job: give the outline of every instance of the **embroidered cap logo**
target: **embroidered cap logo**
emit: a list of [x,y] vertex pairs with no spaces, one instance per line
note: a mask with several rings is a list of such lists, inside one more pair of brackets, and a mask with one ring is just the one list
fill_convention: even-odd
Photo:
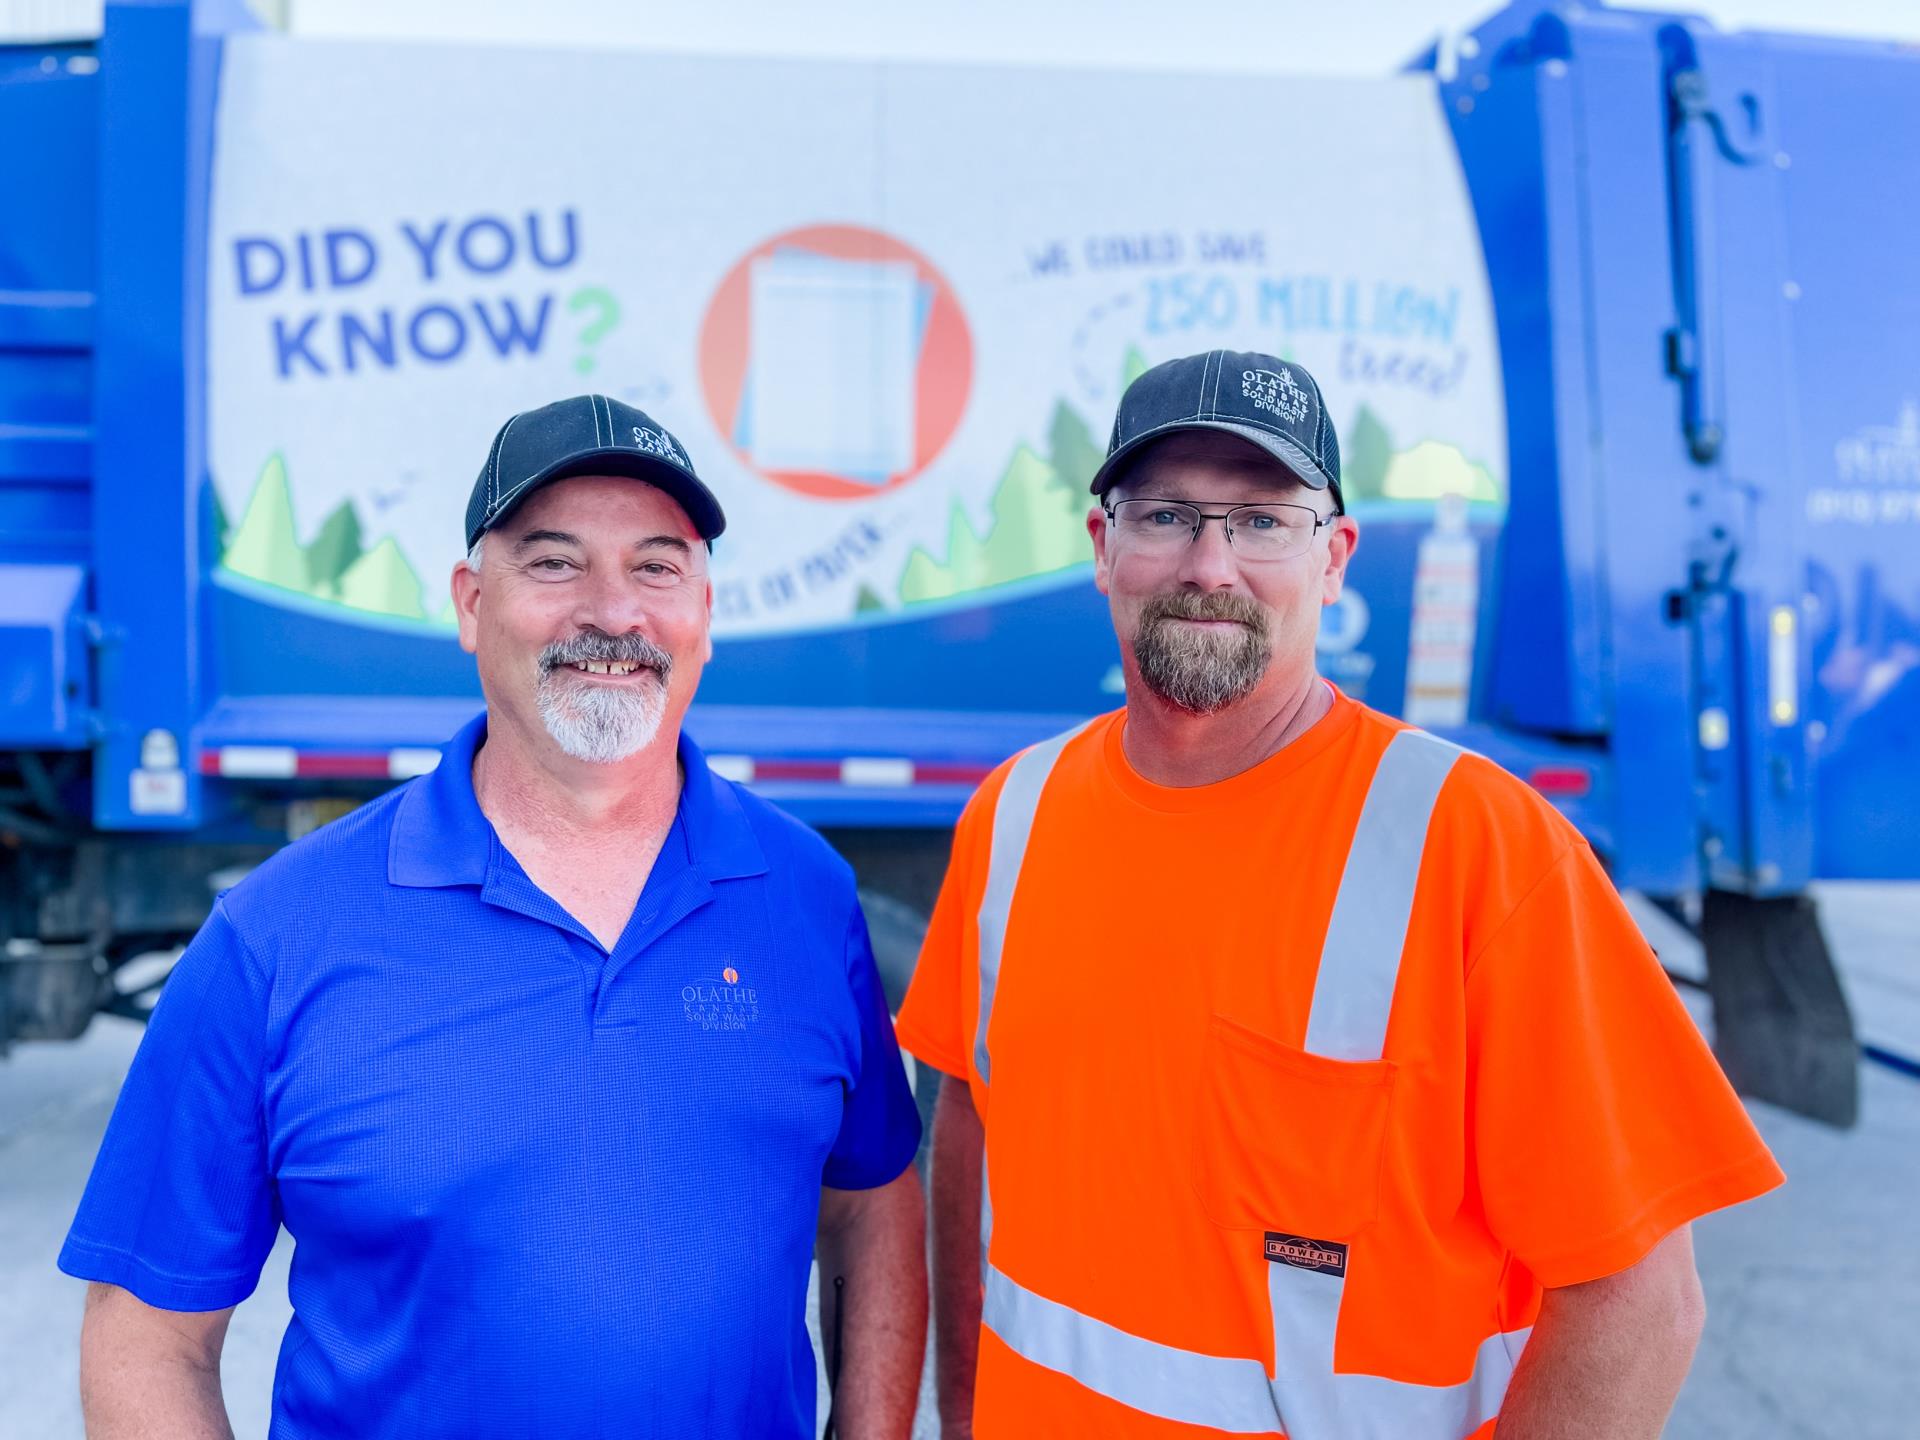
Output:
[[1243,370],[1243,397],[1249,399],[1258,408],[1266,410],[1288,424],[1298,426],[1306,421],[1308,410],[1308,396],[1287,370],[1273,371],[1263,369]]
[[687,467],[687,462],[677,449],[672,440],[662,432],[646,427],[634,426],[631,431],[636,447],[643,452],[657,456],[683,468]]

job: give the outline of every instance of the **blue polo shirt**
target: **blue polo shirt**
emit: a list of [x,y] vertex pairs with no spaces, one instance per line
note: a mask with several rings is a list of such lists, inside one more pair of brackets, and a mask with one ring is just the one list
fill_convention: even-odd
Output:
[[815,1384],[804,1302],[821,1186],[860,1190],[896,1179],[913,1158],[920,1132],[848,866],[813,832],[711,771],[692,742],[681,740],[685,782],[676,818],[629,923],[611,953],[529,879],[478,808],[470,776],[484,715],[451,741],[438,768],[281,852],[222,897],[172,975],[131,1068],[59,1263],[69,1275],[119,1285],[156,1307],[204,1312],[248,1297],[281,1224],[296,1238],[290,1285],[294,1316],[278,1353],[272,1436],[814,1436]]

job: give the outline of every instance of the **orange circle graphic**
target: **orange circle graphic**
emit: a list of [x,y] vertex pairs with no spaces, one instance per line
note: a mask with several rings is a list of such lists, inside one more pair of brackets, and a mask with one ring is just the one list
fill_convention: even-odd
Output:
[[[836,500],[863,499],[906,485],[936,457],[956,432],[970,394],[973,361],[971,334],[956,295],[945,277],[916,249],[878,230],[848,225],[816,225],[793,229],[772,237],[741,257],[723,278],[712,297],[699,334],[698,366],[706,406],[714,425],[743,464],[773,484],[810,498]],[[748,398],[755,376],[753,297],[756,264],[775,260],[791,269],[811,266],[843,281],[865,262],[896,285],[910,273],[914,364],[906,403],[912,405],[911,442],[903,464],[887,466],[885,472],[854,476],[821,469],[782,469],[756,460]]]
[[728,967],[723,970],[723,976],[728,984],[733,984],[737,982],[739,977],[737,972],[733,967]]

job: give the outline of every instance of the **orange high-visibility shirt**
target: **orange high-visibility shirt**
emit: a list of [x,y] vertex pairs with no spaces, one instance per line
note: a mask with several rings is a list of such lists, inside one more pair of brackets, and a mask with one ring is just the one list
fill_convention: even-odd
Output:
[[[970,803],[897,1032],[905,1048],[970,1085],[986,1131],[985,1305],[974,1413],[983,1440],[1034,1435],[1391,1434],[1406,1440],[1487,1434],[1543,1291],[1624,1270],[1689,1219],[1769,1190],[1783,1178],[1582,836],[1547,803],[1502,769],[1337,695],[1331,713],[1268,761],[1216,785],[1178,790],[1144,781],[1123,756],[1124,710],[997,769]],[[1394,801],[1388,749],[1426,776],[1424,799]],[[1336,931],[1362,975],[1333,974]]]

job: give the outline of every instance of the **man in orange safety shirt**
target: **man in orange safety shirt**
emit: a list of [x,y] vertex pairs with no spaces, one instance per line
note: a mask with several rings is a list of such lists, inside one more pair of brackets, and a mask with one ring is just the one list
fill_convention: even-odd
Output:
[[1782,1177],[1581,835],[1530,789],[1491,763],[1343,697],[1314,671],[1318,610],[1338,598],[1358,530],[1341,506],[1338,447],[1319,387],[1303,368],[1270,356],[1213,351],[1150,369],[1124,395],[1088,523],[1124,662],[1127,707],[1017,756],[989,777],[968,807],[898,1032],[904,1046],[944,1073],[933,1136],[935,1290],[941,1411],[949,1437],[1267,1435],[1455,1440],[1658,1435],[1684,1377],[1705,1316],[1688,1233],[1694,1217],[1771,1189]]

